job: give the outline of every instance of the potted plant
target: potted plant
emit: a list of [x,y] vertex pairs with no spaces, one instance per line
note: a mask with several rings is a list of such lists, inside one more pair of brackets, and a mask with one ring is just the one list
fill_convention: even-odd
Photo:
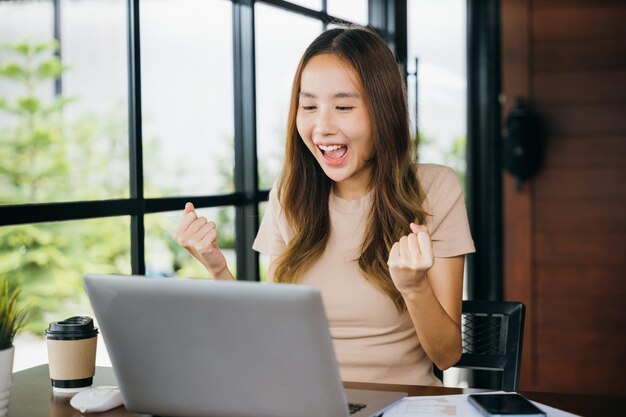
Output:
[[5,277],[0,280],[0,417],[5,416],[8,410],[9,395],[12,381],[12,373],[14,352],[13,339],[16,334],[21,330],[25,323],[27,315],[27,308],[18,308],[17,301],[20,291],[18,287],[9,285],[9,280]]

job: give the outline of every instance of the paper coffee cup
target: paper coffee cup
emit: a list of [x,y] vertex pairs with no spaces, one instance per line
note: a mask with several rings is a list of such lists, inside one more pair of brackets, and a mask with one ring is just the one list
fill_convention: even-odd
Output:
[[49,369],[53,390],[57,392],[74,392],[92,385],[95,372],[95,364],[98,329],[94,327],[93,320],[86,316],[75,316],[65,320],[51,323],[45,333],[47,342]]

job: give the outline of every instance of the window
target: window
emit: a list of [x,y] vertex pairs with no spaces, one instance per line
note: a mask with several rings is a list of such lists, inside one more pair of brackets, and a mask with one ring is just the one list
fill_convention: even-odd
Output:
[[358,24],[367,25],[368,21],[368,0],[353,0],[349,1],[341,0],[327,0],[327,10],[330,15],[351,21]]
[[[0,15],[1,37],[5,45],[0,52],[2,93],[0,111],[0,156],[3,162],[0,178],[0,204],[26,204],[128,197],[128,143],[127,139],[128,123],[126,113],[128,94],[126,79],[127,53],[124,32],[109,29],[124,26],[125,3],[119,0],[93,4],[87,9],[86,2],[64,1],[59,3],[59,13],[65,17],[61,23],[54,25],[52,2],[18,2],[0,6],[7,9]],[[53,31],[59,31],[63,43],[54,42]]]
[[407,84],[410,106],[413,111],[412,120],[419,132],[421,143],[419,156],[421,162],[439,163],[453,167],[460,177],[465,178],[466,108],[466,2],[459,0],[449,0],[443,1],[427,0],[418,2],[408,2],[408,67],[409,75]]
[[[31,302],[35,310],[29,329],[17,338],[15,371],[47,361],[42,333],[47,323],[78,314],[92,315],[80,280],[85,272],[205,277],[206,271],[170,239],[186,201],[193,201],[200,213],[219,223],[220,241],[232,271],[242,277],[265,279],[268,259],[262,256],[260,269],[249,245],[257,231],[249,219],[262,214],[268,189],[273,183],[281,164],[286,116],[293,74],[304,47],[331,21],[367,22],[367,0],[350,9],[338,1],[304,0],[294,2],[258,0],[251,6],[228,0],[152,0],[148,1],[24,0],[0,2],[0,160],[0,272],[23,285],[24,302]],[[98,365],[109,363],[103,343],[98,348]],[[258,161],[258,173],[251,177],[249,161]],[[369,0],[382,9],[384,2]]]
[[[257,149],[259,160],[259,183],[261,188],[270,188],[279,173],[284,151],[286,128],[293,78],[299,61],[308,44],[322,31],[322,25],[319,21],[263,4],[257,4],[255,8],[256,74],[257,93],[256,97],[257,121]],[[286,38],[285,33],[290,33]]]
[[322,0],[293,0],[289,2],[295,4],[299,5],[315,10],[321,10],[322,8]]
[[140,2],[142,115],[144,151],[144,184],[146,197],[207,195],[233,192],[234,142],[232,7],[229,2],[221,0],[159,0]]

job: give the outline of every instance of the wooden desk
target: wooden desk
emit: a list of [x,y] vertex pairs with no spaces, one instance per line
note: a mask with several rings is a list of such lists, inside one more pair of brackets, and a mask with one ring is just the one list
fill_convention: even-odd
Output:
[[[81,413],[73,409],[69,404],[69,397],[61,397],[53,396],[49,378],[48,365],[42,365],[30,369],[14,373],[8,417],[81,417]],[[621,417],[626,416],[626,397],[545,393],[522,392],[529,398],[566,411],[590,417]],[[345,383],[347,388],[355,388],[400,391],[406,392],[411,396],[459,394],[472,391],[454,388],[355,383]],[[111,368],[98,366],[94,380],[94,385],[116,385],[115,377]],[[105,413],[91,414],[85,416],[112,417],[127,417],[140,415],[128,412],[122,406]]]

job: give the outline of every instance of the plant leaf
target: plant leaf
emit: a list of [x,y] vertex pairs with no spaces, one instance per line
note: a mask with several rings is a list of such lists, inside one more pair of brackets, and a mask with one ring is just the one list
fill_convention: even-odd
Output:
[[34,45],[34,52],[35,54],[39,54],[47,50],[56,51],[59,49],[59,42],[55,39],[45,42],[38,43]]
[[3,64],[0,68],[0,75],[9,78],[21,81],[27,80],[29,75],[28,71],[21,65],[14,61],[8,61]]
[[17,43],[13,45],[13,50],[18,53],[25,56],[29,55],[29,54],[31,50],[30,43],[27,39],[25,41]]
[[31,97],[24,97],[19,99],[18,102],[19,107],[29,113],[34,113],[40,109],[41,105],[40,101],[38,98],[30,96]]
[[10,285],[8,280],[5,275],[0,281],[0,350],[6,349],[12,346],[14,336],[23,328],[26,323],[28,315],[28,307],[20,308],[17,307],[17,300],[21,290],[18,287]]
[[39,80],[44,80],[52,78],[56,78],[60,77],[67,68],[62,65],[60,61],[56,56],[50,59],[39,64],[36,70],[36,75]]

